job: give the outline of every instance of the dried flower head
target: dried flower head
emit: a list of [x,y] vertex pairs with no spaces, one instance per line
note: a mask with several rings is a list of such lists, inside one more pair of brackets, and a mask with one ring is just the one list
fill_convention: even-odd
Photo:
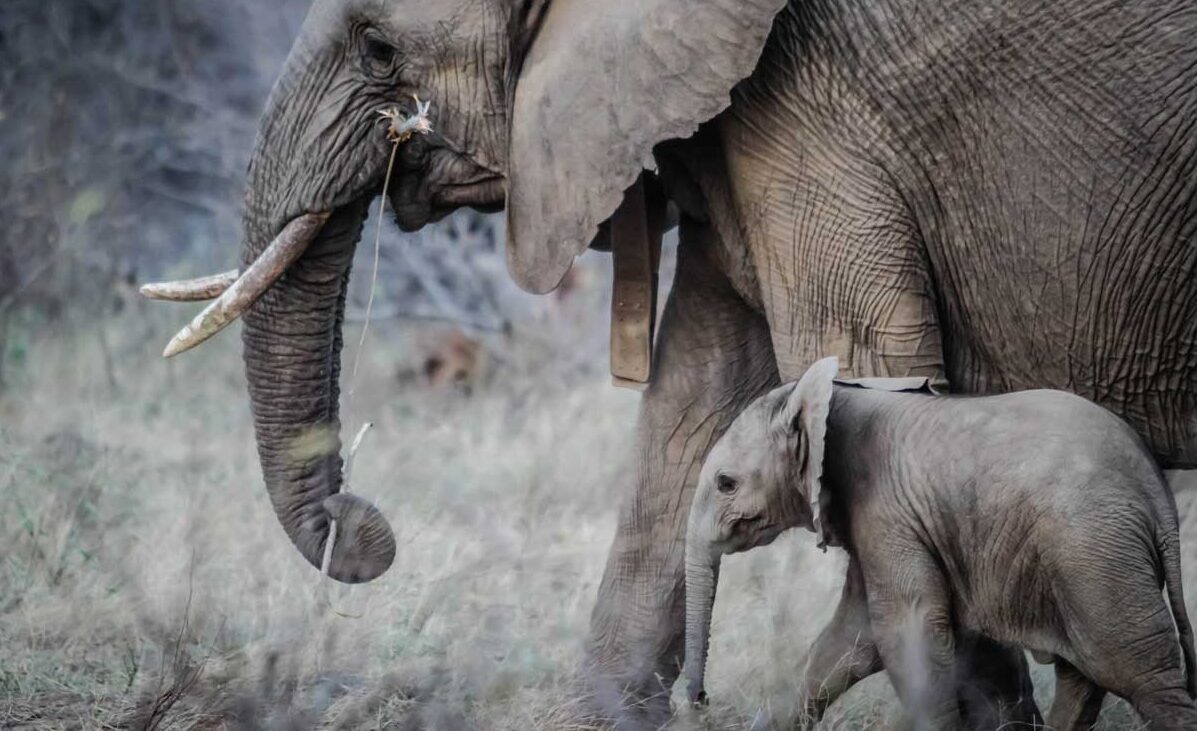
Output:
[[402,143],[407,141],[415,134],[427,134],[433,130],[428,115],[431,102],[422,102],[413,94],[416,107],[415,115],[406,116],[396,107],[379,111],[379,115],[389,120],[386,132],[389,141],[396,143]]

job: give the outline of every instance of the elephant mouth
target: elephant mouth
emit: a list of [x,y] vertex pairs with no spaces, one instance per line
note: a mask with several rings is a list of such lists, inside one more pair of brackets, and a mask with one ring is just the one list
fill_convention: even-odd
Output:
[[470,207],[485,212],[496,212],[502,209],[505,197],[504,180],[501,176],[493,175],[477,181],[444,186],[433,198],[433,204],[435,209],[455,209],[461,207]]
[[401,230],[409,232],[418,230],[428,223],[439,221],[456,210],[467,207],[486,213],[502,211],[505,199],[505,180],[502,176],[488,172],[483,175],[469,178],[461,182],[443,183],[423,183],[418,176],[404,177],[397,175],[391,178],[389,198],[396,222]]
[[785,526],[758,516],[753,518],[742,518],[733,523],[731,533],[727,542],[726,553],[735,553],[770,544],[785,530]]

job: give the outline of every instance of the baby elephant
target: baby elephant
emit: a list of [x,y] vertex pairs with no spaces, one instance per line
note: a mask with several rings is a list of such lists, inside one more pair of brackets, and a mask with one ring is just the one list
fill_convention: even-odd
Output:
[[[838,362],[831,358],[816,362],[796,384],[786,384],[749,405],[713,448],[702,470],[689,521],[686,550],[687,612],[686,669],[691,701],[701,701],[711,615],[720,556],[769,543],[786,529],[801,526],[815,532],[820,544],[845,547],[851,560],[840,606],[810,652],[805,709],[816,719],[830,702],[857,681],[885,667],[898,694],[921,728],[960,728],[955,650],[971,636],[1024,648],[1055,662],[1058,692],[1048,720],[1054,729],[1086,727],[1094,722],[1106,691],[1127,699],[1153,729],[1197,729],[1193,636],[1182,595],[1176,506],[1158,468],[1131,428],[1103,408],[1063,391],[1035,391],[983,397],[955,397],[877,389],[835,382]],[[1160,592],[1165,586],[1171,613]]]

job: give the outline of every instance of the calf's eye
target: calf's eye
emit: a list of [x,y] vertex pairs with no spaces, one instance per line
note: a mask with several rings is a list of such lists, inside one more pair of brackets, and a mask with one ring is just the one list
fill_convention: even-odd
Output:
[[719,475],[717,478],[717,488],[719,492],[726,494],[734,493],[737,488],[737,483],[735,479],[726,475]]

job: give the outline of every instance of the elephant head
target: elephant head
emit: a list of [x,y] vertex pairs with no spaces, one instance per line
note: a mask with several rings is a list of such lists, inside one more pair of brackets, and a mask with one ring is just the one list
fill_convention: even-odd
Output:
[[[392,150],[382,112],[416,113],[416,97],[430,103],[431,133],[414,137],[399,148],[387,189],[399,227],[413,231],[461,206],[507,210],[507,254],[510,273],[521,287],[539,293],[554,288],[643,169],[652,166],[652,148],[663,140],[686,136],[729,104],[731,88],[752,71],[783,0],[646,0],[610,3],[587,0],[315,0],[262,116],[249,171],[241,276],[217,303],[221,325],[244,316],[244,353],[256,435],[265,481],[278,519],[306,560],[319,567],[333,516],[327,500],[340,492],[341,470],[338,398],[346,283],[368,204],[383,189]],[[356,534],[337,536],[329,574],[343,581],[368,580],[387,570],[395,543],[382,514],[362,504]],[[167,298],[186,299],[227,287],[235,272]]]
[[815,531],[823,547],[830,537],[822,516],[827,497],[821,489],[827,420],[838,363],[834,357],[816,361],[796,383],[785,384],[747,406],[713,447],[702,468],[689,517],[686,545],[686,636],[685,669],[691,702],[698,703],[705,701],[704,678],[712,611],[721,558],[723,554],[743,551],[772,542],[785,529],[802,526]]

